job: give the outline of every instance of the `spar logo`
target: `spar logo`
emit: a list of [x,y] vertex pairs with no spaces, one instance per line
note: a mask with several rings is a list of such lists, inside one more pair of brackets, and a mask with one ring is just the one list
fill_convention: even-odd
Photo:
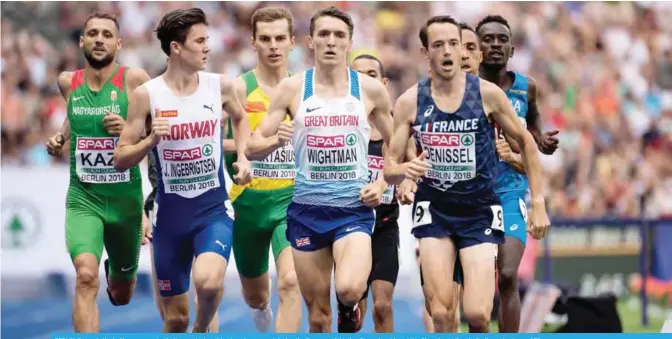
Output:
[[368,168],[382,170],[384,166],[384,159],[383,157],[373,156],[369,156],[368,159]]
[[324,136],[312,135],[308,134],[307,137],[307,144],[309,147],[326,148],[333,148],[344,147],[346,143],[346,137],[342,135],[336,136]]
[[471,146],[474,142],[474,136],[471,134],[458,134],[454,133],[450,134],[446,133],[422,133],[421,138],[422,144],[426,146],[439,147],[457,147],[462,145],[467,146]]
[[196,160],[202,158],[202,151],[201,147],[195,147],[195,148],[179,150],[171,149],[163,149],[163,156],[164,160],[179,161],[185,161]]
[[96,151],[113,151],[118,143],[118,139],[114,138],[77,138],[77,150]]

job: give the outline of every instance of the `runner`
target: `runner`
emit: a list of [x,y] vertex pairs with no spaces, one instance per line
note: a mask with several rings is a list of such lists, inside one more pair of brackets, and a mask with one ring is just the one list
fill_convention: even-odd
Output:
[[115,306],[129,304],[135,287],[142,233],[142,201],[143,197],[139,167],[133,166],[118,174],[111,165],[112,156],[127,115],[129,93],[150,78],[143,70],[121,66],[115,62],[116,52],[121,46],[118,21],[115,16],[104,13],[95,13],[86,18],[80,42],[86,61],[86,68],[73,72],[62,72],[58,78],[58,85],[67,104],[68,115],[60,131],[47,141],[47,151],[53,155],[59,155],[66,140],[70,140],[70,181],[66,202],[66,218],[65,222],[66,244],[76,271],[75,298],[73,308],[73,325],[76,332],[99,332],[99,315],[96,300],[100,283],[98,274],[103,248],[107,251],[109,259],[104,262],[109,300]]
[[[462,56],[461,66],[461,70],[472,75],[478,75],[478,68],[482,58],[482,54],[479,47],[478,40],[474,31],[468,24],[463,22],[459,24],[461,32],[462,44],[464,52]],[[448,328],[448,332],[460,332],[460,327],[461,323],[460,316],[460,305],[462,298],[463,291],[461,285],[463,278],[461,263],[457,255],[454,269],[453,278],[455,293],[455,301],[456,305],[455,312],[455,322],[452,328]],[[405,180],[399,188],[399,194],[407,197],[409,193],[414,194],[417,190],[417,184],[411,181]],[[423,322],[428,333],[433,333],[433,325],[429,311],[429,304],[426,300],[423,315]],[[419,255],[419,240],[416,244],[416,257],[419,267],[421,285],[423,289],[423,295],[426,295]],[[411,159],[417,157],[417,153],[414,146],[410,149],[411,156],[407,150],[407,159]],[[410,204],[413,200],[410,198],[405,199],[401,198],[402,204]]]
[[[253,316],[257,329],[262,332],[268,332],[273,317],[270,302],[270,277],[268,273],[269,245],[272,249],[278,277],[277,289],[280,302],[274,332],[299,332],[302,314],[301,298],[290,247],[285,234],[287,226],[286,221],[287,207],[291,200],[294,189],[295,166],[293,147],[289,144],[276,150],[263,160],[252,162],[252,181],[245,186],[233,185],[230,195],[236,215],[234,223],[234,256],[242,285],[245,301],[253,310]],[[281,80],[288,77],[288,56],[294,45],[294,22],[292,14],[284,8],[265,7],[256,11],[251,18],[253,47],[260,62],[255,69],[237,78],[235,82],[239,100],[245,107],[252,132],[256,129],[266,114],[269,104],[269,96]],[[226,154],[226,161],[231,175],[231,166],[235,161],[235,155]],[[229,128],[228,139],[233,136]],[[284,121],[291,120],[288,114]]]
[[[524,167],[520,155],[512,152],[503,134],[498,130],[497,148],[500,156],[499,173],[496,190],[502,202],[506,238],[505,243],[500,246],[497,264],[499,276],[498,283],[500,302],[498,321],[500,332],[519,332],[521,305],[518,282],[518,268],[524,252],[527,236],[525,225],[526,221],[527,209],[525,201],[528,185]],[[553,154],[558,145],[557,130],[541,134],[540,116],[537,104],[537,88],[535,80],[520,73],[507,71],[508,60],[513,56],[512,34],[508,22],[502,16],[487,16],[477,24],[478,36],[484,59],[480,66],[480,77],[496,84],[505,91],[520,120],[534,136],[540,151],[546,154]],[[519,147],[507,136],[516,151]]]
[[[231,248],[233,223],[224,204],[228,197],[225,187],[222,159],[222,106],[229,114],[234,126],[234,136],[239,157],[234,167],[238,172],[233,180],[243,184],[249,181],[249,164],[244,154],[249,128],[246,116],[236,96],[233,84],[218,74],[202,72],[205,67],[209,50],[207,38],[207,18],[200,8],[173,10],[162,18],[156,31],[163,51],[168,55],[167,71],[134,91],[128,124],[122,133],[119,147],[114,155],[114,165],[119,171],[139,162],[151,151],[155,161],[159,180],[156,199],[153,210],[153,247],[158,284],[164,307],[164,332],[186,332],[189,324],[189,302],[188,297],[189,279],[193,264],[193,274],[198,303],[193,332],[206,332],[222,298],[224,277]],[[140,141],[148,114],[153,121],[150,136]]]
[[[431,69],[430,77],[421,81],[401,95],[395,106],[395,131],[385,165],[385,179],[390,183],[400,183],[406,178],[413,180],[421,178],[414,205],[413,235],[420,240],[420,257],[432,316],[436,332],[445,332],[454,326],[455,290],[445,285],[452,275],[457,251],[464,270],[464,306],[465,316],[472,332],[488,332],[495,285],[495,244],[504,242],[499,199],[495,192],[496,159],[493,122],[497,123],[522,146],[525,163],[531,174],[532,200],[536,207],[530,215],[530,229],[535,237],[543,237],[549,224],[540,190],[540,166],[533,139],[522,128],[504,93],[494,85],[470,74],[466,74],[456,67],[462,58],[461,32],[457,22],[450,16],[438,16],[430,18],[420,31],[420,38]],[[399,164],[411,134],[424,152],[410,162]]]
[[[154,160],[152,156],[148,154],[147,158],[148,166],[148,178],[153,189],[146,199],[144,205],[144,214],[143,221],[146,232],[143,241],[143,245],[150,243],[150,259],[152,267],[152,279],[154,284],[153,293],[154,300],[159,311],[162,320],[165,320],[164,313],[164,306],[160,295],[154,262],[154,258],[153,249],[151,244],[152,234],[152,229],[151,220],[153,220],[153,209],[155,198],[158,188],[156,179],[157,173]],[[218,312],[215,313],[209,327],[209,333],[217,333],[219,328],[218,317]],[[146,129],[147,132],[151,132],[151,118],[148,114],[147,118]],[[232,149],[227,148],[227,144],[224,144],[224,152],[235,152],[235,144]],[[194,301],[196,305],[198,304],[197,295],[194,295]],[[225,117],[226,120],[226,113],[224,113]],[[193,278],[193,271],[192,273],[192,280]]]
[[[367,185],[368,177],[366,158],[370,134],[369,115],[376,125],[386,144],[391,132],[390,100],[383,84],[369,77],[360,76],[346,65],[346,55],[352,43],[353,22],[349,15],[333,6],[319,11],[311,18],[309,44],[315,53],[315,67],[295,76],[282,80],[273,95],[268,113],[249,142],[248,155],[251,159],[259,160],[291,141],[296,153],[297,174],[294,195],[287,212],[287,237],[293,248],[293,258],[300,288],[308,309],[310,332],[329,332],[331,328],[330,289],[332,269],[335,262],[335,283],[337,297],[344,306],[339,308],[339,332],[356,332],[361,326],[358,303],[364,293],[371,268],[371,235],[375,220],[373,207],[378,205],[384,192],[382,185]],[[284,121],[288,112],[294,121]]]
[[[384,190],[380,205],[375,208],[376,221],[372,237],[372,267],[367,284],[367,289],[359,303],[362,323],[366,313],[369,288],[373,292],[373,320],[376,333],[394,333],[393,310],[392,306],[394,289],[397,279],[399,270],[399,226],[397,222],[399,215],[399,207],[395,195],[395,186],[387,185],[382,178],[383,160],[383,138],[372,123],[368,152],[369,184],[380,184]],[[359,73],[370,76],[387,86],[388,79],[384,77],[385,73],[382,62],[373,55],[363,54],[356,57],[352,62],[351,67]],[[344,308],[341,304],[340,308]]]

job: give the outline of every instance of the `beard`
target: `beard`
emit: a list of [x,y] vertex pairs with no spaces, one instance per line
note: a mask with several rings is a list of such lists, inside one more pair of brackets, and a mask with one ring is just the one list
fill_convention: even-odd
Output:
[[115,58],[115,54],[113,53],[107,54],[103,59],[99,60],[95,58],[92,54],[92,50],[90,51],[84,50],[84,54],[85,58],[90,66],[94,69],[101,69],[107,66],[113,62]]

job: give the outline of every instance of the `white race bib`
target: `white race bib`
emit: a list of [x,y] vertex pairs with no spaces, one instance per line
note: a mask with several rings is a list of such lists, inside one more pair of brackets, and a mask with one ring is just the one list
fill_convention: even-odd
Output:
[[77,176],[80,182],[89,183],[105,184],[126,182],[130,182],[130,171],[128,170],[120,173],[115,170],[113,164],[113,157],[115,149],[118,143],[118,137],[78,137],[76,141],[75,160]]

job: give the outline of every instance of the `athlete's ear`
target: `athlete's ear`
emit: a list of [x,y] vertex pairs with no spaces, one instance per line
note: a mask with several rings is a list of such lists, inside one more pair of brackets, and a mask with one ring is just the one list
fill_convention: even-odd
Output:
[[295,48],[296,41],[295,36],[291,36],[291,40],[290,38],[291,44],[291,49],[289,50],[293,50],[294,46]]
[[483,52],[480,50],[479,50],[477,55],[477,59],[479,66],[482,63],[483,59]]
[[511,46],[510,58],[512,58],[514,56],[514,52],[515,48],[514,46]]
[[171,49],[175,54],[179,55],[180,53],[180,48],[179,44],[175,41],[171,41],[170,45]]
[[308,43],[309,49],[313,50],[315,49],[313,40],[312,36],[308,36]]
[[121,49],[122,47],[122,41],[121,39],[117,39],[117,43],[116,46],[117,50]]
[[254,36],[251,36],[250,39],[251,45],[254,52],[257,52],[255,45],[256,40]]
[[384,86],[387,86],[389,82],[389,79],[384,77],[382,83],[383,81]]
[[82,36],[80,36],[79,41],[79,47],[82,48],[84,47],[84,37]]
[[428,51],[424,46],[420,48],[421,50],[421,54],[422,52],[425,57],[425,59],[429,60]]

